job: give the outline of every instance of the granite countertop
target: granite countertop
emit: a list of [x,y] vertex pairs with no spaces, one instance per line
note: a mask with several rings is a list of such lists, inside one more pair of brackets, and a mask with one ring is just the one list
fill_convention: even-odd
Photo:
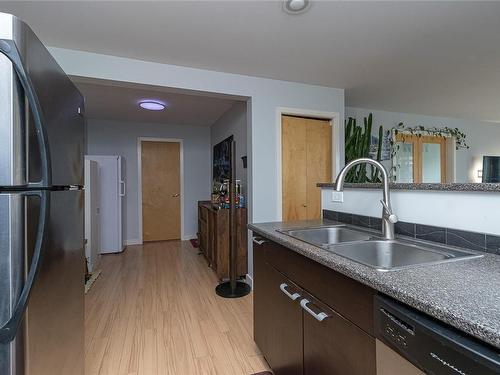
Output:
[[[500,184],[496,183],[390,183],[390,188],[397,190],[423,190],[446,191],[480,192],[500,192]],[[345,183],[343,187],[348,188],[375,189],[382,188],[382,183]],[[331,182],[326,183],[318,183],[317,186],[321,188],[334,188],[335,183]]]
[[362,283],[434,317],[495,347],[500,349],[500,256],[485,253],[484,257],[441,264],[421,266],[400,270],[381,272],[366,266],[278,232],[277,229],[312,227],[336,223],[325,220],[315,220],[290,223],[274,222],[269,223],[249,224],[249,229],[296,252]]

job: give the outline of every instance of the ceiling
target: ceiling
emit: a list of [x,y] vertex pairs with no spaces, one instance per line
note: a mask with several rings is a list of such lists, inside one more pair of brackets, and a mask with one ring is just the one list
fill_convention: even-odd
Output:
[[280,1],[254,1],[104,2],[73,1],[63,2],[0,2],[0,10],[12,12],[28,22],[47,45],[186,66],[336,87],[346,88],[346,105],[401,112],[500,121],[499,91],[500,87],[500,2],[452,2],[404,1],[398,2],[314,1],[308,13],[296,16],[283,13]]
[[[190,93],[181,93],[177,90],[174,91],[161,87],[123,83],[103,80],[97,80],[79,77],[71,77],[85,98],[85,113],[87,118],[148,123],[156,123],[182,125],[210,126],[235,103],[235,100],[221,97],[214,97]],[[162,111],[149,111],[141,108],[137,103],[146,99],[156,100],[166,104],[167,108]]]

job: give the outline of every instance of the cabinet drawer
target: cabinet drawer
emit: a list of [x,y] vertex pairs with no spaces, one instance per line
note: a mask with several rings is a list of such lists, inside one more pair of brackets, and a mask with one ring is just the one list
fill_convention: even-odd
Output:
[[[304,352],[304,375],[376,375],[375,339],[346,319],[313,297],[305,296],[308,302],[305,306],[303,322]],[[323,320],[317,321],[319,315]],[[318,314],[325,314],[324,317]]]
[[265,260],[294,282],[361,328],[369,334],[374,336],[373,319],[373,298],[376,292],[370,288],[293,251],[268,240],[265,244]]

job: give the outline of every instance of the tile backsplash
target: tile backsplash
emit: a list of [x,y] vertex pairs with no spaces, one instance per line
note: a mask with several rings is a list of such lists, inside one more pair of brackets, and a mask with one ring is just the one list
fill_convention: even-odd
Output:
[[[399,221],[395,225],[395,230],[397,234],[413,238],[475,250],[487,252],[500,255],[500,236],[497,236],[483,233],[466,231],[434,226],[404,222]],[[329,210],[323,210],[323,218],[353,225],[381,230],[381,219],[376,217],[366,216]]]

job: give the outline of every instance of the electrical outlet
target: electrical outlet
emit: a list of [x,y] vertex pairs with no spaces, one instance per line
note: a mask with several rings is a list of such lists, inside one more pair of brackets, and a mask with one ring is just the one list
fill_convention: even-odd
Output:
[[343,192],[341,192],[333,191],[332,196],[332,201],[335,202],[343,203]]

